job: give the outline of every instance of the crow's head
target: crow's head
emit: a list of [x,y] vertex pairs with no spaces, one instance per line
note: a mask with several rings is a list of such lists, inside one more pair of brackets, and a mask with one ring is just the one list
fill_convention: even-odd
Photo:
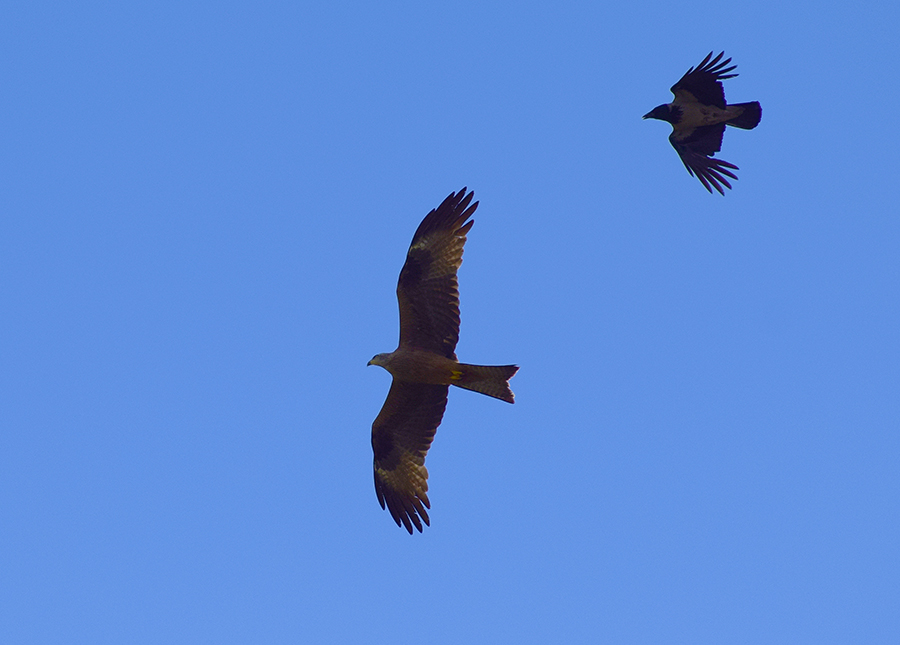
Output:
[[655,108],[641,118],[646,119],[651,118],[666,121],[672,124],[678,123],[681,119],[681,109],[673,104],[663,104]]

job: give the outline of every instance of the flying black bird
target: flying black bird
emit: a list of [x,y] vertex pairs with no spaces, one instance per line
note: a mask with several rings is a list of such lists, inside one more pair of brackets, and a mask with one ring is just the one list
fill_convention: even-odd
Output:
[[415,233],[398,280],[397,292],[400,314],[400,337],[397,351],[375,355],[368,364],[382,366],[392,374],[393,380],[386,400],[372,427],[375,490],[382,508],[387,508],[398,526],[403,526],[411,534],[429,524],[428,473],[423,463],[447,404],[449,386],[454,385],[512,403],[515,399],[507,381],[519,370],[516,365],[486,366],[458,363],[455,351],[459,336],[460,315],[457,272],[461,264],[466,236],[475,221],[470,219],[479,202],[470,204],[474,194],[463,189],[450,195],[424,218]]
[[719,63],[725,52],[712,59],[711,51],[695,70],[692,66],[671,89],[675,97],[672,103],[660,105],[642,117],[667,121],[674,126],[669,141],[678,153],[689,173],[696,176],[711,194],[713,187],[724,196],[722,185],[730,189],[731,185],[725,177],[738,178],[731,170],[738,170],[737,166],[721,159],[713,159],[714,154],[720,151],[725,127],[729,125],[748,130],[756,127],[761,119],[761,106],[757,101],[727,105],[721,80],[737,77],[738,73],[729,74],[737,65],[726,67],[731,61],[731,57]]

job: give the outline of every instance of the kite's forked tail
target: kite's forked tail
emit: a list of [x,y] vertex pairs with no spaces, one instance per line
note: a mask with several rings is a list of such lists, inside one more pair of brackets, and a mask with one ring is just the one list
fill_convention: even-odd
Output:
[[514,395],[509,386],[508,381],[518,370],[518,366],[513,365],[501,366],[485,366],[465,364],[458,364],[462,372],[458,378],[453,378],[452,383],[459,387],[481,393],[514,404]]

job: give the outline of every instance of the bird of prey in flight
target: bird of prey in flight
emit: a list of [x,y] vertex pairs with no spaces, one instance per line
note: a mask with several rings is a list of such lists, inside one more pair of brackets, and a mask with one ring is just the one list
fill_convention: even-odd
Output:
[[403,525],[411,535],[414,528],[422,532],[422,522],[429,526],[426,467],[424,461],[446,407],[450,384],[513,403],[515,398],[507,382],[519,370],[516,365],[484,366],[459,363],[455,353],[460,325],[457,271],[462,262],[463,247],[474,220],[468,221],[479,203],[470,204],[474,194],[464,189],[447,197],[438,208],[428,213],[415,232],[397,286],[400,315],[400,336],[398,348],[394,352],[378,354],[367,364],[382,366],[394,377],[387,398],[372,427],[375,490],[382,508],[387,508],[398,526]]
[[644,116],[669,122],[674,127],[669,139],[690,174],[697,177],[710,194],[714,188],[724,196],[723,185],[730,189],[731,185],[726,178],[738,179],[733,171],[739,167],[726,161],[713,158],[714,154],[720,151],[725,127],[729,125],[748,130],[756,127],[761,120],[761,105],[756,101],[744,103],[726,104],[722,80],[738,76],[730,73],[737,65],[726,67],[731,61],[731,57],[719,63],[725,52],[713,58],[711,51],[696,69],[690,68],[671,89],[675,97],[672,103],[660,105]]

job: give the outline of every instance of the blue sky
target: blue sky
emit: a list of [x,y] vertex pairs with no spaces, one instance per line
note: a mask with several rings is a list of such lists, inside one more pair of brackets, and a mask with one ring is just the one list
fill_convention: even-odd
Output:
[[[707,3],[357,3],[30,3],[7,6],[0,29],[2,108],[0,203],[0,640],[6,643],[894,643],[900,630],[900,293],[896,74],[898,10],[888,2],[840,9],[810,2],[712,6]],[[428,459],[432,526],[414,537],[397,528],[375,500],[369,430],[389,388],[389,374],[365,362],[397,344],[396,280],[414,230],[427,212],[464,185],[480,200],[460,274],[462,324],[458,355],[468,363],[518,363],[515,406],[455,389]],[[686,172],[668,142],[669,125],[639,117],[671,96],[667,88],[711,50],[734,57],[740,76],[725,83],[730,102],[760,100],[764,117],[756,131],[727,131],[721,157],[741,167],[732,192],[711,196]]]

